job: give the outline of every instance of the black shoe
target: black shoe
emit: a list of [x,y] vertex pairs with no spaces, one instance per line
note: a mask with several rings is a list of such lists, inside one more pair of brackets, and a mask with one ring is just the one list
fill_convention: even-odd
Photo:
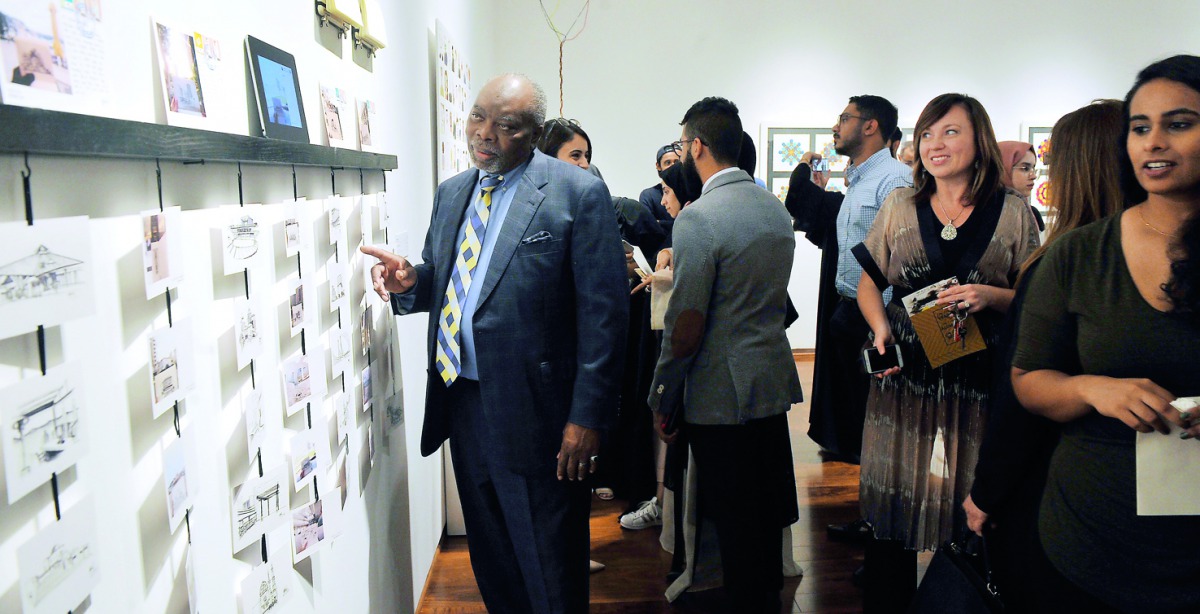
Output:
[[865,582],[865,566],[859,566],[852,574],[851,581],[852,585],[858,588],[864,588]]
[[866,543],[870,538],[872,534],[872,530],[870,524],[862,518],[846,524],[835,524],[827,526],[827,535],[831,540],[853,543]]

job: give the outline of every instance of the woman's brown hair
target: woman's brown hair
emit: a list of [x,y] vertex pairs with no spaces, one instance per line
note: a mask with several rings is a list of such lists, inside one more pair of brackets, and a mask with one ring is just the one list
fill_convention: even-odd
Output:
[[1021,267],[1020,277],[1045,253],[1049,245],[1067,232],[1120,212],[1126,206],[1121,177],[1122,157],[1124,149],[1125,118],[1121,101],[1102,98],[1061,117],[1052,129],[1052,144],[1055,154],[1048,176],[1048,200],[1054,214],[1044,242]]
[[986,205],[1002,187],[1001,177],[1004,172],[998,145],[990,118],[981,103],[974,98],[963,94],[949,93],[937,96],[929,102],[920,115],[914,131],[915,145],[918,155],[915,161],[913,186],[916,190],[915,198],[916,202],[929,202],[936,190],[936,184],[933,177],[927,173],[919,154],[923,133],[956,106],[960,106],[966,111],[973,129],[976,156],[972,179],[967,194],[968,202],[977,205]]

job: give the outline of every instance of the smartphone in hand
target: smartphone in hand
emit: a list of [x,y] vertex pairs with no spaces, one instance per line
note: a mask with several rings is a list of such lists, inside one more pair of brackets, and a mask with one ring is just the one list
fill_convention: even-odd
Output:
[[902,368],[904,365],[903,358],[899,346],[894,344],[885,346],[886,353],[881,355],[875,347],[869,347],[863,350],[863,364],[865,369],[868,374],[876,374],[884,372],[893,367]]

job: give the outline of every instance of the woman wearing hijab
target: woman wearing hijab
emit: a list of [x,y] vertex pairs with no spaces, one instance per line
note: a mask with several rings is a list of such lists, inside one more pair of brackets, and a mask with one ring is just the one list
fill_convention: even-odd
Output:
[[1029,143],[1017,141],[1003,141],[998,143],[1001,155],[1001,161],[1005,171],[1001,176],[1001,181],[1005,187],[1019,195],[1030,206],[1038,225],[1039,232],[1045,231],[1045,224],[1040,212],[1032,205],[1031,196],[1037,177],[1037,157],[1033,146]]

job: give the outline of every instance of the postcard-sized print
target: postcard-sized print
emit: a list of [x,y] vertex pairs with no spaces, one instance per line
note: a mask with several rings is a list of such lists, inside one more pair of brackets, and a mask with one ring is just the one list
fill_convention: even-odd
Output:
[[283,228],[284,234],[285,253],[289,258],[300,254],[303,246],[311,245],[312,221],[306,210],[310,203],[302,198],[295,201],[283,203],[284,219]]
[[184,438],[176,438],[171,442],[163,447],[162,454],[164,484],[167,501],[168,518],[170,530],[174,532],[192,505],[194,497],[194,488],[189,484],[188,465],[188,455]]
[[87,445],[84,416],[84,398],[81,363],[69,363],[50,369],[45,376],[31,377],[0,391],[0,404],[2,416],[4,463],[9,503],[13,503],[50,479],[53,474],[61,472],[72,465],[87,452]]
[[189,614],[200,614],[199,601],[199,594],[196,587],[196,579],[194,557],[194,551],[189,544],[185,561],[185,578],[188,594],[189,610]]
[[350,214],[351,206],[350,199],[341,197],[334,195],[325,200],[325,207],[327,214],[329,230],[329,244],[334,244],[346,240],[346,217]]
[[24,614],[60,614],[74,609],[87,597],[99,581],[99,558],[96,548],[96,530],[92,499],[88,497],[64,512],[61,520],[49,525],[37,535],[17,549],[17,557],[20,574],[20,590]]
[[361,222],[361,245],[371,245],[374,243],[373,238],[373,231],[380,212],[376,211],[377,194],[364,194],[359,197]]
[[179,237],[180,230],[180,208],[171,207],[161,211],[148,211],[142,213],[143,244],[142,251],[147,299],[154,298],[172,287],[177,287],[182,277],[182,260],[180,251],[182,247]]
[[372,338],[372,330],[374,321],[372,304],[368,295],[364,295],[360,303],[362,310],[360,318],[360,346],[362,355],[366,356],[371,348]]
[[254,389],[248,389],[243,392],[241,399],[246,428],[249,461],[253,461],[267,438],[268,426],[266,414],[263,407],[262,392]]
[[264,225],[261,219],[261,205],[229,205],[222,208],[222,221],[221,225],[224,271],[226,275],[240,273],[246,269],[255,266],[261,256],[269,253],[269,237],[268,226]]
[[345,441],[357,430],[356,413],[353,408],[353,392],[349,391],[336,394],[333,399],[333,404],[337,428],[337,437],[339,442]]
[[[46,97],[72,95],[72,75],[69,68],[75,57],[68,54],[68,50],[74,51],[65,41],[59,26],[57,3],[6,2],[0,3],[3,19],[6,25],[4,34],[0,39],[0,56],[3,60],[3,85],[0,89],[6,103],[23,102],[28,105]],[[74,23],[73,15],[64,12],[62,23]]]
[[317,475],[326,473],[330,465],[330,454],[328,436],[326,423],[322,420],[313,422],[319,426],[294,433],[291,442],[292,478],[294,487],[297,492],[312,482]]
[[326,266],[329,289],[330,312],[336,313],[339,308],[349,318],[349,291],[351,284],[349,268],[343,260],[339,262],[336,258],[330,258]]
[[206,117],[204,94],[196,48],[193,33],[174,28],[154,21],[154,33],[160,68],[160,73],[166,111],[169,119],[178,114],[200,117]]
[[182,399],[192,385],[193,366],[191,362],[193,358],[191,332],[190,326],[185,322],[177,322],[174,326],[153,331],[149,337],[150,351],[150,368],[153,414],[157,418],[177,401]]
[[[292,511],[293,543],[293,561],[297,563],[309,557],[331,541],[340,531],[338,527],[340,516],[340,502],[341,496],[338,488],[332,488],[327,491],[327,496],[314,502],[300,507]],[[324,501],[330,502],[327,506]]]
[[318,344],[310,343],[308,349],[308,354],[297,352],[283,362],[281,367],[284,387],[286,409],[289,416],[303,408],[310,402],[321,402],[326,392],[326,376],[324,366],[323,351]]
[[360,148],[364,151],[378,151],[378,146],[375,142],[373,128],[376,124],[377,110],[377,105],[373,100],[361,98],[357,102],[357,109],[358,127]]
[[0,339],[36,330],[38,325],[52,326],[94,313],[92,259],[88,217],[78,217],[47,219],[30,226],[22,222],[0,224]]
[[[330,476],[330,481],[337,489],[339,496],[337,500],[342,510],[345,510],[349,492],[348,485],[357,484],[357,463],[350,462],[350,448],[348,442],[339,446],[337,455]],[[324,499],[333,503],[334,498],[326,494]]]
[[332,86],[322,85],[320,89],[321,106],[329,147],[355,148],[356,140],[354,114],[355,105],[353,99],[345,89]]
[[366,411],[371,408],[373,400],[373,383],[372,379],[371,366],[367,365],[361,372],[362,398],[362,410]]
[[331,355],[331,372],[333,377],[350,372],[353,357],[351,335],[350,330],[342,327],[333,327],[329,334],[329,343]]
[[293,571],[285,549],[281,547],[278,552],[271,553],[267,562],[255,567],[241,583],[241,593],[242,613],[247,614],[275,614],[286,611],[295,590],[293,582]]
[[301,332],[309,322],[313,314],[309,312],[311,297],[308,291],[307,284],[301,277],[294,275],[289,278],[287,302],[288,314],[290,325],[290,332],[293,337]]
[[290,479],[285,465],[280,464],[266,471],[262,477],[253,477],[235,489],[232,505],[232,524],[233,552],[238,552],[250,545],[272,529],[286,522],[289,512]]
[[266,330],[262,318],[262,314],[257,297],[247,298],[243,296],[237,296],[234,302],[234,335],[237,361],[239,370],[245,368],[251,361],[260,355],[264,344],[263,337]]

